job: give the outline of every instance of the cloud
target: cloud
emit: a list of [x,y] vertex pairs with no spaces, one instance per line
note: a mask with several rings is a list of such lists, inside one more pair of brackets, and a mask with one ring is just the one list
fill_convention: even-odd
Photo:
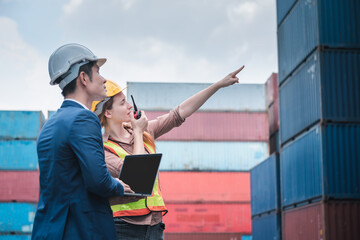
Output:
[[246,1],[248,2],[243,2],[238,4],[234,6],[229,6],[228,9],[228,17],[230,21],[230,22],[234,23],[238,22],[242,20],[245,20],[249,22],[253,20],[257,14],[258,12],[258,8],[259,8],[257,3],[252,1]]
[[75,12],[76,12],[77,8],[83,3],[83,0],[70,0],[68,3],[64,4],[62,8],[65,14],[71,14]]
[[47,57],[42,56],[36,49],[26,43],[21,36],[18,31],[17,23],[9,18],[0,17],[0,32],[7,32],[0,39],[0,63],[2,70],[0,94],[2,101],[0,101],[0,109],[7,110],[42,110],[45,112],[49,109],[55,109],[61,102],[61,96],[55,97],[61,93],[51,88],[48,83],[49,79],[47,71]]

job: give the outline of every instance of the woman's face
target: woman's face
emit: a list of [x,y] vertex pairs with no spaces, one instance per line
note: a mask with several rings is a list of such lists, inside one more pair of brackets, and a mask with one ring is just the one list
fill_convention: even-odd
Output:
[[132,106],[126,99],[125,95],[121,92],[113,97],[113,102],[112,109],[107,111],[106,117],[111,120],[118,123],[126,122],[130,122],[131,118],[130,119],[130,114],[132,114]]

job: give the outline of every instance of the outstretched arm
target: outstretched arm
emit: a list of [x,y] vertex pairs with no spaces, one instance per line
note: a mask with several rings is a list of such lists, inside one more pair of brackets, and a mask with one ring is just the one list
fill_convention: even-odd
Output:
[[219,81],[213,84],[207,88],[197,93],[184,101],[184,102],[179,105],[179,113],[181,117],[186,118],[188,117],[200,108],[215,92],[221,88],[229,86],[238,83],[239,79],[236,75],[245,67],[243,65],[242,67],[235,71],[227,75],[226,77]]

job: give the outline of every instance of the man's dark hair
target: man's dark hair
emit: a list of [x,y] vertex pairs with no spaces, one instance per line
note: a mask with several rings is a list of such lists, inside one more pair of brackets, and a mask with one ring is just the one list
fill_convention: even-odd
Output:
[[[91,82],[92,80],[92,68],[96,62],[95,61],[90,61],[89,63],[82,65],[79,69],[79,71],[78,76],[81,72],[85,72],[89,77]],[[75,79],[70,82],[70,83],[66,85],[62,92],[62,95],[65,97],[70,94],[74,92],[75,92],[76,88],[76,77]]]

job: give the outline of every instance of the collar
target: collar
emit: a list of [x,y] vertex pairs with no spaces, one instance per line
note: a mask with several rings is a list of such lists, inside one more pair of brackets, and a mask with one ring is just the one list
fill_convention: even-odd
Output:
[[67,98],[63,101],[72,101],[77,103],[83,107],[84,108],[88,110],[89,110],[84,104],[76,100],[69,98]]

